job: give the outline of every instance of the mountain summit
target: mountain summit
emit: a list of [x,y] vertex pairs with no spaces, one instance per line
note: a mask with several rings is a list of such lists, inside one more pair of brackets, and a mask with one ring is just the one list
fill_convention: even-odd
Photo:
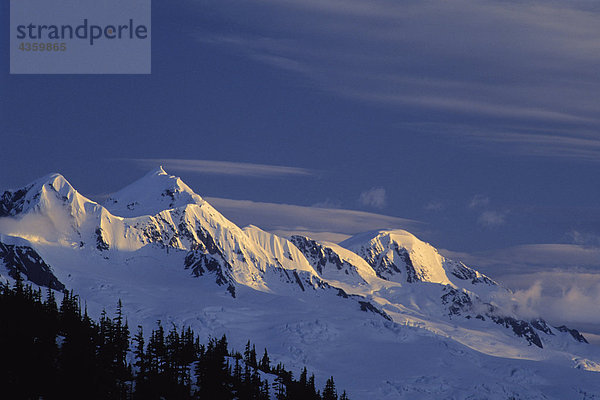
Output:
[[136,217],[144,215],[154,215],[164,210],[172,209],[190,204],[201,204],[205,201],[198,195],[178,177],[166,173],[162,166],[153,170],[137,181],[120,190],[109,197],[103,204],[112,214],[124,217]]

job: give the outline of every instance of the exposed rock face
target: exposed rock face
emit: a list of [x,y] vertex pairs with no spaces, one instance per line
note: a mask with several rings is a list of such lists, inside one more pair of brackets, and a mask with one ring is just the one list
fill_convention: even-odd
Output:
[[59,281],[53,273],[51,268],[32,247],[12,244],[7,244],[0,242],[0,264],[4,264],[4,266],[8,271],[9,276],[16,278],[18,273],[37,285],[61,291],[65,289],[65,285]]

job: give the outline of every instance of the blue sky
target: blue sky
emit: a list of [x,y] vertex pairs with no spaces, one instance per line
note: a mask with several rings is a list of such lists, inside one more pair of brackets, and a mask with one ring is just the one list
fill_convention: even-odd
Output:
[[[600,187],[598,180],[600,161],[600,5],[595,1],[361,1],[357,0],[153,1],[152,75],[46,75],[8,75],[8,37],[4,34],[0,49],[5,59],[0,80],[0,188],[18,187],[52,171],[61,172],[81,192],[97,200],[131,182],[159,163],[181,178],[239,224],[251,222],[275,231],[301,230],[349,234],[362,229],[402,227],[497,276],[536,272],[535,279],[543,279],[543,271],[580,271],[584,280],[600,266]],[[2,24],[8,25],[8,3],[2,3]],[[326,215],[315,207],[336,208]],[[592,294],[600,297],[599,278]]]

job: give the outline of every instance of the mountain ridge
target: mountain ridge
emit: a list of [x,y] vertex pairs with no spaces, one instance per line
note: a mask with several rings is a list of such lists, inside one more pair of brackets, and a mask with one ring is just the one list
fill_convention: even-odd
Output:
[[[15,220],[16,225],[28,219],[48,219],[53,233],[16,231],[6,233],[21,237],[20,251],[29,248],[40,257],[39,270],[52,275],[58,283],[69,289],[85,288],[90,299],[101,299],[102,285],[127,287],[132,291],[144,291],[121,281],[124,267],[128,276],[139,276],[139,272],[148,268],[146,284],[160,286],[160,279],[149,280],[154,273],[169,283],[177,275],[177,285],[192,288],[194,282],[180,279],[197,278],[206,283],[201,285],[207,293],[227,293],[238,307],[243,307],[243,299],[273,297],[283,304],[323,304],[320,313],[335,322],[337,314],[346,315],[390,334],[397,335],[402,326],[418,326],[437,337],[447,337],[482,354],[495,354],[502,348],[527,354],[526,359],[545,358],[534,351],[523,350],[522,345],[543,349],[561,359],[566,348],[585,355],[578,343],[586,341],[577,331],[564,327],[552,328],[541,318],[524,319],[498,302],[499,298],[509,298],[511,293],[492,279],[461,263],[444,257],[431,245],[402,230],[385,230],[358,234],[338,244],[317,241],[304,236],[280,237],[254,226],[239,228],[216,210],[176,176],[168,175],[161,166],[119,191],[100,205],[79,194],[61,174],[50,174],[20,189],[5,192],[0,199],[1,215]],[[578,355],[579,368],[600,371],[598,362]],[[153,313],[143,296],[133,296],[131,300],[147,313]],[[245,319],[238,316],[236,321],[210,320],[206,324],[236,324]],[[12,261],[12,270],[27,274],[28,268]],[[187,296],[174,294],[178,307],[184,306]],[[489,336],[497,342],[497,350],[482,339]],[[276,311],[257,306],[261,313],[269,314]],[[459,336],[452,331],[457,324],[462,327]],[[0,242],[13,240],[1,235]],[[77,261],[90,265],[78,268]],[[309,351],[303,347],[298,356]],[[54,289],[62,289],[54,283]]]

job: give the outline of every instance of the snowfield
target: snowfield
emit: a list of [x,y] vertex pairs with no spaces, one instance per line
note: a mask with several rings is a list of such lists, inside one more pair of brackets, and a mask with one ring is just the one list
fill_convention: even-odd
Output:
[[159,319],[164,325],[190,326],[203,337],[227,335],[232,347],[241,350],[249,338],[261,353],[266,346],[273,361],[283,363],[298,374],[304,365],[319,377],[334,376],[339,389],[346,389],[351,399],[600,399],[600,349],[587,343],[577,331],[548,325],[542,318],[523,318],[509,291],[486,276],[457,261],[445,259],[433,246],[402,230],[361,233],[339,244],[318,241],[304,236],[279,237],[252,225],[242,229],[228,220],[179,179],[159,168],[111,196],[104,204],[95,203],[77,192],[62,175],[52,174],[15,191],[6,191],[0,198],[1,235],[0,240],[0,278],[11,280],[10,274],[19,271],[35,284],[60,289],[60,284],[79,295],[94,318],[104,309],[112,313],[121,298],[130,329],[141,324],[148,333]]

